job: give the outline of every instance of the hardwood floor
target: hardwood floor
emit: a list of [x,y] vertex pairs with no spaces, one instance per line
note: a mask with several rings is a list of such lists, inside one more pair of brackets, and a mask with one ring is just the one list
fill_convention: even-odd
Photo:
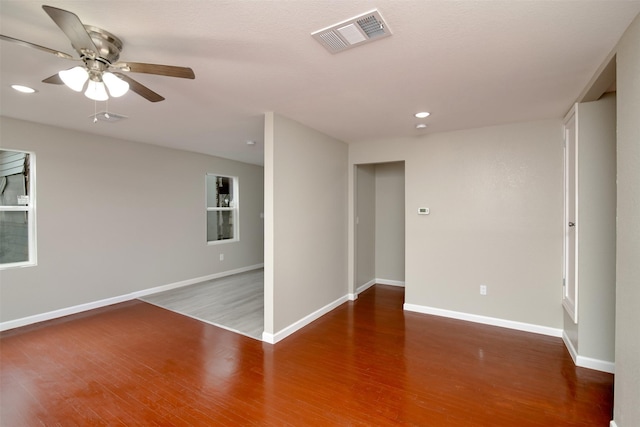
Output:
[[274,425],[281,426],[374,426],[397,425],[428,426],[608,426],[612,411],[613,375],[575,367],[560,339],[402,311],[403,289],[377,285],[362,293],[356,302],[348,302],[274,346],[136,300],[0,334],[1,389],[0,418],[1,426],[86,426],[91,425],[154,426]]

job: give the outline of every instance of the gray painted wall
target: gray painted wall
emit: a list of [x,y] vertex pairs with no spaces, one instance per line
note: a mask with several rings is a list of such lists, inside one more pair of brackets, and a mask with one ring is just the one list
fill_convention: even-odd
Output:
[[[1,290],[0,321],[7,321],[123,295],[138,291],[263,263],[263,225],[260,217],[263,207],[263,168],[220,158],[93,135],[0,117],[2,148],[32,151],[36,154],[37,228],[38,266],[0,271]],[[238,176],[240,185],[240,242],[208,246],[206,242],[205,176],[207,172]],[[225,261],[219,261],[219,253],[224,253]]]
[[267,242],[265,249],[265,334],[275,334],[301,320],[308,315],[347,295],[347,158],[348,152],[346,144],[277,114],[267,112],[265,120],[265,185],[273,190],[265,192],[265,238]]
[[358,165],[356,173],[357,184],[356,205],[356,238],[357,242],[356,251],[356,272],[357,276],[356,283],[357,287],[363,286],[376,278],[376,169],[375,165]]
[[[398,139],[349,144],[350,164],[405,160],[406,253],[405,302],[413,304],[561,329],[563,321],[561,304],[563,191],[562,120],[549,120],[428,135],[422,138]],[[430,207],[431,215],[417,216],[417,207]],[[479,293],[479,284],[488,285],[488,295],[483,297]]]
[[640,15],[638,15],[622,37],[617,48],[617,166],[618,173],[617,202],[617,227],[616,304],[616,370],[614,412],[614,419],[618,427],[631,427],[640,425],[640,334],[638,330],[640,323],[640,124]]
[[375,226],[375,278],[400,282],[404,282],[405,278],[405,200],[404,177],[404,162],[391,162],[375,164],[375,189],[376,193],[375,208],[376,215]]

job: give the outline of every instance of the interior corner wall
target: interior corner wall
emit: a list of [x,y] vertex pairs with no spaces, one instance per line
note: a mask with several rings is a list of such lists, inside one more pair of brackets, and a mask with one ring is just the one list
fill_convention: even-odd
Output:
[[640,149],[640,126],[638,120],[640,116],[640,39],[640,15],[638,15],[622,37],[617,47],[617,209],[616,319],[615,367],[616,371],[614,402],[614,419],[617,427],[630,427],[640,425],[640,405],[638,405],[638,393],[640,386],[640,336],[637,329],[640,324]]
[[375,176],[376,169],[375,165],[358,165],[356,172],[356,274],[356,289],[372,282],[376,277],[376,174]]
[[272,201],[265,201],[265,206],[271,206],[271,211],[265,211],[268,221],[264,227],[272,227],[273,242],[266,244],[272,246],[273,256],[273,332],[265,328],[265,333],[274,334],[282,331],[308,316],[346,296],[348,292],[347,254],[348,150],[346,144],[280,115],[268,113],[266,122],[272,129],[272,141],[265,144],[265,170],[268,185],[273,185]]
[[[421,138],[404,138],[349,144],[350,165],[405,160],[405,214],[406,240],[405,303],[416,305],[561,329],[563,321],[561,303],[562,270],[563,174],[562,123],[560,119],[514,124],[427,135]],[[430,207],[430,215],[417,215],[417,207]],[[479,295],[479,284],[488,285],[488,296]]]
[[[263,264],[263,226],[260,214],[263,210],[263,167],[215,157],[73,131],[8,118],[0,117],[2,148],[34,152],[36,160],[37,266],[2,270],[0,274],[0,321],[5,322],[117,297],[152,288]],[[240,189],[240,242],[206,245],[205,173],[217,173],[238,177]],[[224,253],[224,261],[219,261],[219,253]]]

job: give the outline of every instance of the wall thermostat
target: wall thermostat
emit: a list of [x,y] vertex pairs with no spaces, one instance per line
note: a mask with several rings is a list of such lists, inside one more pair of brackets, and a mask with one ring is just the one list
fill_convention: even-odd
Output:
[[419,209],[418,207],[418,214],[421,215],[428,215],[430,213],[429,208],[424,207],[420,207]]

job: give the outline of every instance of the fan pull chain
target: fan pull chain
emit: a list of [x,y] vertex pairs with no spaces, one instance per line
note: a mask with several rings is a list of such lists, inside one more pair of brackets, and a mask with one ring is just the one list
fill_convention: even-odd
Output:
[[97,123],[98,119],[97,118],[97,101],[94,100],[94,116],[93,123]]

